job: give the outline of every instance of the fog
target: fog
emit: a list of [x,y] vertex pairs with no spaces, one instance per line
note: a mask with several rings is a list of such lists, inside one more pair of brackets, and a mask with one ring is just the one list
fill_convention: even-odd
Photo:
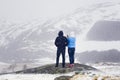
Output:
[[[10,21],[14,21],[12,22],[19,21],[24,22],[29,20],[41,18],[44,19],[53,18],[63,16],[69,14],[76,9],[82,7],[86,7],[88,6],[96,3],[111,2],[112,0],[111,1],[107,0],[102,1],[94,0],[89,0],[91,1],[87,0],[0,0],[0,18],[9,20]],[[120,0],[113,1],[115,0],[112,1],[117,2]]]

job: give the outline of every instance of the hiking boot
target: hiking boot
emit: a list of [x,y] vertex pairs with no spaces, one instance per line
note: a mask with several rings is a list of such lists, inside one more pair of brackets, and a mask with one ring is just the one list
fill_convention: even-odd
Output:
[[68,67],[71,68],[72,66],[73,65],[69,64]]
[[74,66],[74,64],[70,64],[72,65],[73,68]]
[[65,66],[62,66],[62,68],[65,68]]
[[58,65],[54,66],[57,67],[58,67]]
[[74,66],[74,64],[69,64],[69,68],[73,68]]

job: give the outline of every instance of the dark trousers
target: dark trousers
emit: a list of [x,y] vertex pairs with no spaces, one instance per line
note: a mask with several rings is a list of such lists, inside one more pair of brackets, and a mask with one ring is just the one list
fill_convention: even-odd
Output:
[[68,48],[68,51],[70,64],[74,64],[74,60],[75,48]]
[[56,67],[58,67],[59,63],[59,59],[61,53],[62,55],[62,67],[65,67],[65,48],[61,49],[58,48],[57,50],[57,54],[56,63]]

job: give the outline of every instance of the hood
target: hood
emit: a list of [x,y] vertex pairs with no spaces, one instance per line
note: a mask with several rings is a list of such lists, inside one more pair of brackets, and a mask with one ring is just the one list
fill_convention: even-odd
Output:
[[63,36],[63,31],[59,31],[58,36]]

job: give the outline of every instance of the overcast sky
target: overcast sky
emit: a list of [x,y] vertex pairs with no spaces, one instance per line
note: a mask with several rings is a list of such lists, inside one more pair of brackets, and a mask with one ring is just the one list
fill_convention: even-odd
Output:
[[[0,19],[3,18],[3,19],[16,20],[22,20],[22,21],[31,19],[42,18],[51,18],[63,15],[68,14],[78,8],[82,6],[86,6],[95,3],[93,2],[98,2],[98,0],[0,0]],[[102,0],[104,1],[106,0]]]

